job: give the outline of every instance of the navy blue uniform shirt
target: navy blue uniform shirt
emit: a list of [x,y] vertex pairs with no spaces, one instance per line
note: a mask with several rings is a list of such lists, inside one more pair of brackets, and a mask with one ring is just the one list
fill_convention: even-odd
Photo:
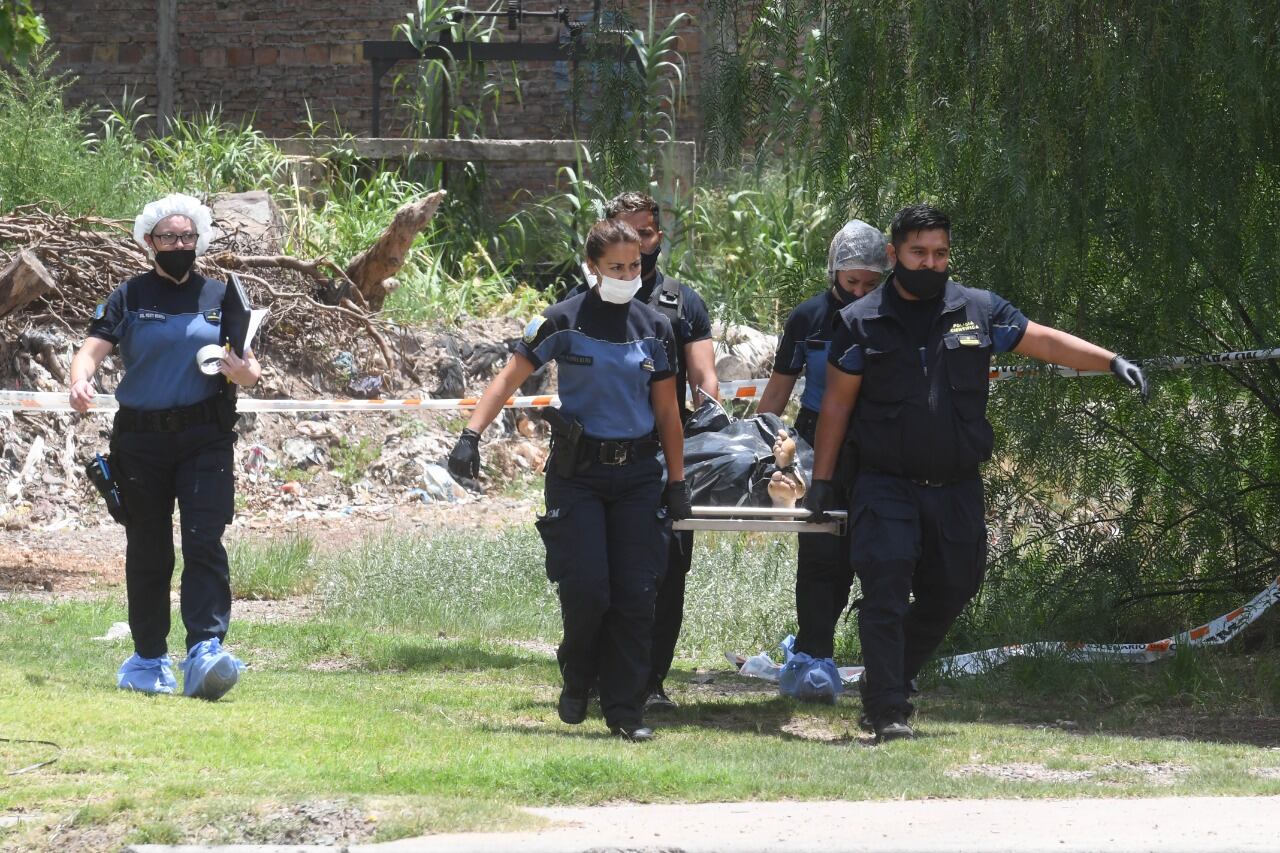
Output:
[[152,270],[133,278],[116,288],[96,312],[87,334],[118,346],[125,372],[114,394],[122,407],[153,411],[190,406],[217,395],[227,380],[221,374],[204,375],[196,364],[196,353],[202,346],[220,343],[221,308],[227,284],[205,278],[193,270],[184,284],[176,284]]
[[840,309],[853,300],[839,300],[830,287],[825,291],[809,298],[796,307],[789,316],[780,339],[773,366],[774,372],[786,375],[805,374],[805,389],[801,398],[801,407],[815,413],[819,412],[826,381],[826,369],[828,354]]
[[632,440],[652,435],[656,424],[649,393],[651,382],[675,376],[676,341],[669,319],[636,298],[622,305],[604,302],[594,289],[570,297],[548,308],[542,316],[530,322],[515,351],[539,367],[550,361],[558,362],[560,412],[583,423],[585,436],[600,440]]
[[976,475],[978,465],[991,456],[994,435],[985,417],[992,355],[1016,348],[1030,321],[1008,301],[988,291],[969,288],[949,279],[934,314],[929,310],[920,313],[930,317],[923,343],[898,305],[905,302],[895,291],[892,277],[880,288],[841,310],[828,361],[836,369],[863,377],[853,416],[854,437],[858,445],[862,469],[935,482],[950,482]]
[[[678,284],[681,295],[679,318],[673,321],[672,325],[677,345],[675,359],[675,372],[677,383],[677,401],[682,410],[686,405],[687,374],[683,350],[687,344],[710,339],[712,334],[710,317],[703,299],[689,286],[671,279]],[[669,280],[659,270],[652,282],[643,283],[633,299],[656,307],[656,295],[661,292],[664,281]],[[588,286],[581,283],[570,292],[566,299],[587,292]]]

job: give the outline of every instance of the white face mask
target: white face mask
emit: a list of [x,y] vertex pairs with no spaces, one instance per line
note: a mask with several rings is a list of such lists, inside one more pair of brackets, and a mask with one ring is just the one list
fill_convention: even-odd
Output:
[[642,281],[640,276],[630,280],[622,280],[600,275],[599,293],[602,301],[618,304],[624,304],[630,301],[641,286]]

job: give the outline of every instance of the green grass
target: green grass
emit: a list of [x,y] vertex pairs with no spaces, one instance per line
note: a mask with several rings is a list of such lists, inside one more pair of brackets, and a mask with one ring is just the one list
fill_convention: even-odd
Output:
[[306,594],[312,591],[316,582],[316,570],[313,559],[314,543],[308,538],[292,535],[277,540],[248,546],[240,542],[233,543],[229,549],[229,560],[235,569],[232,579],[234,599],[279,599]]
[[[858,704],[848,697],[833,708],[805,706],[778,697],[769,685],[731,675],[719,655],[725,648],[770,645],[789,624],[791,549],[765,540],[704,536],[691,578],[685,646],[671,685],[683,707],[660,725],[660,740],[642,748],[610,739],[596,713],[581,727],[564,726],[555,717],[558,671],[546,645],[559,636],[558,612],[533,531],[518,526],[491,540],[459,535],[371,539],[351,550],[317,553],[304,538],[232,546],[237,588],[275,596],[314,587],[324,606],[317,620],[288,623],[233,622],[229,643],[251,667],[241,685],[219,704],[126,694],[114,689],[112,675],[129,648],[88,641],[124,615],[121,594],[97,601],[52,603],[18,600],[0,602],[0,737],[48,739],[64,747],[57,764],[0,782],[0,814],[20,808],[41,818],[0,833],[0,846],[37,846],[61,823],[60,837],[159,842],[271,840],[270,805],[339,800],[373,816],[380,839],[433,831],[528,825],[519,805],[910,797],[1038,797],[1280,793],[1280,780],[1260,778],[1251,769],[1280,766],[1276,753],[1250,745],[1247,729],[1204,737],[1179,729],[1174,721],[1218,709],[1218,715],[1275,714],[1263,682],[1277,663],[1274,651],[1254,658],[1201,655],[1150,668],[1084,667],[1021,660],[988,678],[926,685],[916,742],[868,749],[856,725]],[[1075,781],[1006,781],[982,775],[955,775],[965,765],[1018,763],[1095,774]],[[0,770],[24,766],[51,754],[47,747],[0,743]],[[716,671],[708,686],[690,683],[693,666]],[[1178,770],[1157,781],[1141,768],[1168,765]],[[171,646],[180,647],[181,623],[175,614]]]

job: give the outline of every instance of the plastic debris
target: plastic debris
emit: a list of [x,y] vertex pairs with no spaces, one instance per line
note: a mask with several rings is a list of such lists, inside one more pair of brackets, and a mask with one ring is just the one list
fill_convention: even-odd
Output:
[[131,635],[130,625],[126,622],[114,622],[108,629],[103,636],[90,638],[96,641],[102,641],[111,642],[127,638]]

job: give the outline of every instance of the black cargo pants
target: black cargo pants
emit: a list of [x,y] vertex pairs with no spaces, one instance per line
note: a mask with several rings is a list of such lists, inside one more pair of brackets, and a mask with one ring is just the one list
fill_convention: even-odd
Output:
[[862,599],[858,619],[865,669],[862,693],[865,711],[874,720],[894,710],[909,714],[908,687],[982,584],[987,553],[982,481],[976,477],[941,486],[921,485],[907,478],[865,471],[858,476],[851,500],[852,561],[861,585]]
[[[848,605],[853,576],[850,558],[850,524],[842,537],[826,534],[798,534],[797,571],[795,589],[797,628],[794,651],[806,653],[816,659],[832,658],[834,654],[834,637],[838,622]],[[812,448],[815,436],[817,413],[803,408],[795,421],[795,430]],[[840,501],[839,509],[846,509],[849,485],[842,477],[835,485]],[[837,464],[837,471],[845,466]]]
[[186,649],[213,637],[224,639],[228,628],[231,606],[228,559],[221,538],[234,513],[233,446],[238,436],[211,423],[172,432],[114,431],[111,440],[111,462],[130,521],[126,528],[126,581],[129,623],[136,653],[145,659],[166,655],[170,620],[169,592],[175,563],[172,524],[175,499],[178,505],[184,566],[181,580],[180,609],[186,632]]
[[640,725],[650,670],[650,648],[657,589],[665,570],[670,527],[661,506],[662,466],[655,458],[644,458],[620,467],[590,462],[569,479],[556,474],[549,462],[545,486],[547,513],[536,522],[547,552],[547,577],[558,585],[564,632],[557,656],[566,689],[584,692],[598,680],[602,710],[609,727]]

